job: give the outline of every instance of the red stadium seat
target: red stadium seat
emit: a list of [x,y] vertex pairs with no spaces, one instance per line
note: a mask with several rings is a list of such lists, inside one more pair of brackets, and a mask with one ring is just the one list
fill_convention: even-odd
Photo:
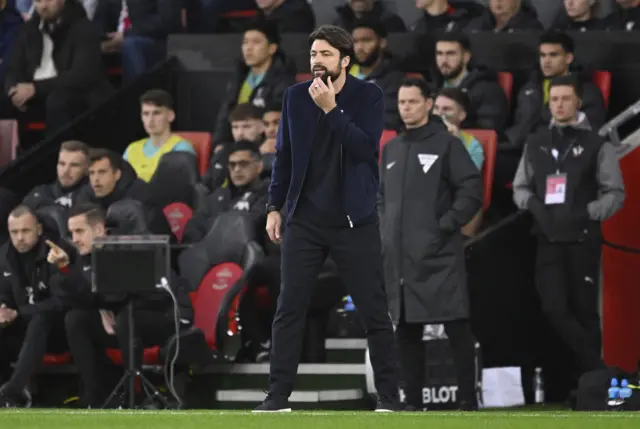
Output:
[[198,157],[198,168],[201,176],[203,176],[206,172],[209,166],[212,149],[212,135],[208,132],[186,131],[176,133],[190,142],[194,148]]
[[512,73],[508,72],[499,72],[497,75],[497,79],[499,84],[505,93],[509,105],[511,105],[512,100],[513,86],[513,77]]
[[246,19],[253,18],[257,16],[257,10],[253,9],[248,10],[239,10],[231,11],[221,14],[220,17],[224,19]]
[[483,209],[487,210],[490,205],[492,196],[492,191],[494,176],[495,162],[497,151],[498,139],[497,134],[494,130],[474,129],[465,129],[464,131],[472,135],[482,144],[484,152],[484,162],[482,174],[483,175],[484,199]]
[[308,81],[313,79],[313,75],[310,73],[299,73],[297,74],[296,75],[296,82],[299,82],[297,83]]
[[[160,346],[153,346],[155,347],[145,348],[143,354],[143,365],[161,365],[159,357],[160,351]],[[123,365],[123,360],[121,351],[118,349],[107,349],[106,351],[107,355],[115,365]]]
[[43,122],[28,122],[26,128],[30,131],[44,131],[45,129],[45,123]]
[[397,136],[397,132],[393,130],[384,130],[381,137],[380,142],[380,158],[382,155],[382,150],[385,144],[392,139]]
[[411,78],[424,79],[424,77],[421,73],[413,72],[408,72],[404,75],[408,78]]
[[599,88],[602,94],[604,102],[605,108],[608,110],[610,98],[612,79],[611,73],[608,71],[599,70],[594,72],[592,76],[593,83]]
[[62,365],[67,364],[71,362],[71,353],[69,352],[58,354],[46,354],[43,359],[43,364],[51,366],[52,365]]

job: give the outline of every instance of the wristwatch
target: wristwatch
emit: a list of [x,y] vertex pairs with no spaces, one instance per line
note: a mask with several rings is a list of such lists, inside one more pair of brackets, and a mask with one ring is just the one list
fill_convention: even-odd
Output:
[[275,206],[271,204],[267,203],[266,208],[267,214],[275,211],[279,211],[279,209]]

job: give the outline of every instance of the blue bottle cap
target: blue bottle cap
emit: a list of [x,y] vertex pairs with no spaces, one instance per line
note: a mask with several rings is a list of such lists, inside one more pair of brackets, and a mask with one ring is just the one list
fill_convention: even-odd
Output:
[[617,378],[612,378],[611,381],[611,386],[615,386],[614,387],[618,386],[618,382]]
[[623,387],[627,387],[628,385],[628,381],[627,379],[623,379],[621,382],[621,386]]

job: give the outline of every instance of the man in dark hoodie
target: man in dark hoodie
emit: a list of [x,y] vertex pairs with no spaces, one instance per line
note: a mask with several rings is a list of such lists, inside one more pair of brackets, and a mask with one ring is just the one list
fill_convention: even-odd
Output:
[[147,183],[138,178],[130,164],[122,159],[121,155],[106,149],[95,149],[90,152],[89,184],[84,186],[78,193],[76,203],[84,203],[89,202],[97,204],[106,212],[111,204],[124,199],[136,200],[142,203],[146,212],[146,220],[151,232],[155,234],[164,234],[172,236],[171,229],[160,207],[155,204]]
[[482,16],[475,18],[470,22],[465,31],[472,33],[477,32],[490,31],[498,33],[501,32],[510,33],[516,31],[542,30],[544,28],[537,18],[537,13],[532,5],[526,0],[489,0],[489,9]]
[[385,129],[398,130],[401,126],[397,105],[397,92],[406,75],[400,69],[400,64],[395,60],[387,49],[387,32],[384,24],[378,21],[366,20],[357,20],[354,25],[352,36],[354,40],[355,60],[350,71],[351,75],[360,79],[377,84],[383,90],[384,96],[385,114],[384,123]]
[[[128,362],[128,348],[127,313],[123,309],[125,301],[115,301],[93,293],[91,287],[92,270],[91,255],[94,239],[106,236],[105,213],[97,204],[77,204],[69,211],[68,228],[79,255],[74,261],[62,248],[52,246],[48,256],[48,261],[56,266],[62,274],[55,280],[59,282],[60,296],[65,305],[71,309],[65,316],[65,326],[72,354],[79,371],[84,389],[83,405],[94,407],[100,407],[106,398],[105,386],[109,385],[105,377],[104,368],[107,358],[101,353],[106,347],[121,348],[123,353],[123,361]],[[175,333],[175,324],[172,300],[166,292],[162,291],[152,297],[145,297],[137,301],[134,315],[136,338],[135,360],[137,365],[141,364],[143,347],[163,345],[171,335]],[[178,302],[181,327],[188,327],[193,321],[193,311],[188,295],[180,285],[179,279],[175,275],[170,284]]]
[[6,66],[4,88],[15,108],[21,111],[27,110],[32,103],[44,103],[46,112],[46,130],[49,134],[55,132],[87,109],[98,105],[107,98],[111,90],[103,67],[100,50],[100,36],[96,28],[87,18],[83,6],[74,0],[35,1],[35,15],[22,27],[11,56]]
[[616,6],[613,12],[605,19],[610,22],[613,27],[625,31],[640,31],[640,0],[616,0]]
[[313,10],[310,5],[306,0],[255,0],[259,10],[259,17],[275,23],[280,34],[291,33],[302,33],[307,34],[313,31],[315,27],[315,18]]
[[360,19],[364,19],[376,21],[383,24],[389,33],[393,33],[406,32],[406,27],[404,22],[401,17],[389,11],[382,1],[374,0],[347,0],[347,4],[336,8],[338,17],[333,24],[341,27],[350,32],[354,29],[355,22]]
[[462,124],[463,128],[477,128],[494,130],[499,134],[503,131],[509,116],[509,108],[505,93],[498,83],[496,74],[487,70],[469,67],[472,57],[469,39],[466,35],[459,33],[444,33],[436,43],[436,64],[440,76],[436,77],[444,88],[455,87],[467,93],[470,99],[470,104],[467,110],[467,117]]
[[[51,280],[54,272],[47,262],[48,242],[43,233],[43,227],[36,215],[28,206],[20,205],[11,212],[7,223],[11,240],[4,255],[1,255],[0,268],[2,275],[0,279],[0,377],[6,382],[0,389],[0,408],[17,405],[22,394],[33,372],[41,363],[46,352],[62,352],[67,348],[64,337],[62,304],[54,291]],[[17,359],[15,369],[11,373],[11,363]]]
[[263,169],[261,155],[257,146],[253,142],[245,141],[238,141],[230,148],[228,162],[227,161],[229,183],[227,187],[219,188],[207,196],[202,208],[196,212],[186,225],[183,237],[183,243],[194,243],[202,240],[210,229],[216,217],[223,212],[232,211],[246,211],[255,216],[257,230],[260,236],[264,235],[263,230],[266,214],[266,205],[270,180],[261,180],[260,175]]
[[514,124],[505,132],[509,145],[518,148],[522,146],[529,134],[547,126],[551,119],[551,113],[549,107],[549,85],[552,78],[557,76],[576,75],[580,79],[583,90],[580,109],[585,113],[593,129],[597,130],[604,124],[606,117],[606,111],[601,92],[592,82],[590,77],[580,76],[578,71],[571,72],[571,68],[574,63],[574,41],[570,36],[562,32],[549,31],[541,36],[539,42],[539,70],[534,71],[529,81],[520,90],[517,96]]
[[78,192],[88,182],[87,178],[89,162],[89,148],[85,143],[78,141],[67,141],[62,143],[58,158],[57,169],[57,180],[53,183],[36,186],[25,198],[22,202],[35,210],[42,206],[56,204],[66,208],[72,207]]
[[559,9],[551,25],[550,29],[560,31],[575,31],[610,30],[616,28],[613,22],[609,20],[598,18],[597,11],[599,4],[597,0],[564,0],[564,7]]
[[418,34],[428,34],[432,35],[437,33],[444,32],[462,31],[469,23],[474,18],[482,15],[486,10],[484,6],[478,3],[471,1],[457,1],[451,2],[447,0],[416,0],[416,7],[422,10],[422,17],[412,25],[411,30]]
[[294,63],[287,58],[283,51],[279,48],[280,36],[277,29],[273,23],[262,21],[255,21],[244,33],[242,48],[243,59],[239,64],[235,77],[228,83],[226,100],[221,105],[216,122],[214,137],[214,142],[227,142],[233,140],[229,124],[229,112],[238,104],[250,103],[260,108],[265,108],[269,103],[282,103],[282,97],[286,88],[295,83],[296,69]]

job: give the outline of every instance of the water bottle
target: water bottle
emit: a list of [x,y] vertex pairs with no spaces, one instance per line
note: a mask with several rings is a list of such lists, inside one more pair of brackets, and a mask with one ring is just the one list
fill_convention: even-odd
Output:
[[544,404],[544,384],[542,376],[542,368],[538,367],[535,370],[534,382],[535,402],[537,404]]
[[626,400],[632,396],[632,390],[629,386],[628,380],[624,378],[621,382],[621,385],[619,394],[621,401],[625,401]]
[[613,407],[619,405],[620,388],[618,386],[618,382],[617,378],[612,378],[610,384],[610,386],[608,390],[608,405]]
[[348,296],[345,297],[344,311],[349,312],[355,311],[355,306],[353,303],[352,299],[349,294]]

